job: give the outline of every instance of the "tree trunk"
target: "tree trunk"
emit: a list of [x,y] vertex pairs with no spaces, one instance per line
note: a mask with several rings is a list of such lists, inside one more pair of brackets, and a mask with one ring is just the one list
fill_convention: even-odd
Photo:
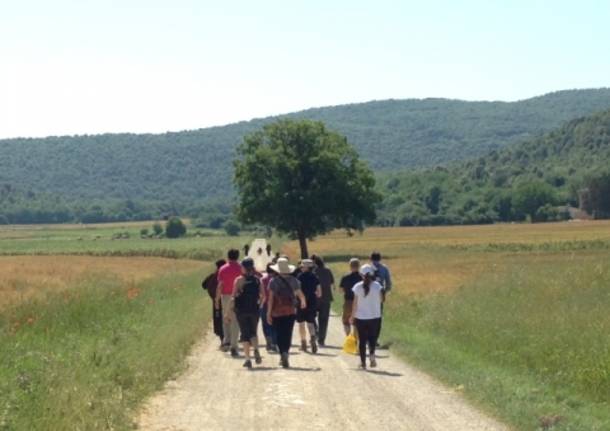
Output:
[[298,231],[297,235],[299,242],[301,253],[301,259],[305,259],[309,257],[308,251],[307,240],[307,239],[304,233]]

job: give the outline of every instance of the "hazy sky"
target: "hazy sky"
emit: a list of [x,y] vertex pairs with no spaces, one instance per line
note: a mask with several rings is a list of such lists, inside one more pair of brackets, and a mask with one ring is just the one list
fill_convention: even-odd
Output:
[[0,0],[0,137],[117,132],[158,132],[206,127],[312,107],[390,98],[446,97],[473,100],[516,100],[562,89],[610,86],[610,2],[602,0],[408,1],[356,1],[310,0],[304,1],[102,0]]

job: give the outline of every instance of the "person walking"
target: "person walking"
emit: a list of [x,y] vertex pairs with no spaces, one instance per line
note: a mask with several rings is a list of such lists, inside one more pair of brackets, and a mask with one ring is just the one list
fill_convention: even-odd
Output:
[[[392,288],[392,283],[391,274],[387,266],[381,263],[382,257],[380,252],[374,251],[371,255],[371,264],[375,271],[375,279],[379,282],[383,289],[382,292],[382,304],[381,308],[383,317],[383,305],[387,298],[387,296],[390,292]],[[378,339],[381,332],[382,322],[380,321],[379,326],[379,330]]]
[[219,269],[217,278],[218,284],[216,299],[216,309],[222,309],[223,317],[223,326],[224,344],[230,345],[230,352],[232,357],[238,357],[238,348],[239,326],[232,305],[232,297],[235,281],[242,273],[241,265],[238,261],[239,257],[239,250],[232,249],[227,252],[228,262]]
[[263,305],[260,310],[263,330],[266,341],[266,348],[267,352],[277,352],[277,341],[275,331],[272,325],[268,323],[267,318],[269,295],[269,286],[271,281],[276,274],[276,272],[271,268],[272,264],[268,264],[265,273],[261,279],[261,283],[263,287],[264,297]]
[[360,368],[366,369],[366,348],[368,344],[369,350],[370,366],[373,368],[377,366],[375,352],[381,319],[382,287],[380,283],[375,280],[375,268],[369,264],[365,264],[360,269],[360,273],[364,280],[359,282],[353,287],[354,297],[350,322],[355,325],[358,332],[359,340]]
[[376,251],[371,254],[371,264],[374,268],[375,272],[375,276],[378,282],[382,285],[384,292],[384,299],[387,294],[391,291],[392,287],[392,283],[391,274],[389,269],[386,265],[381,262],[382,258],[381,253]]
[[215,261],[216,270],[205,278],[202,282],[202,288],[206,290],[212,301],[213,315],[213,326],[214,334],[220,338],[221,348],[225,347],[223,344],[223,331],[222,310],[219,308],[217,309],[215,304],[216,292],[218,285],[218,280],[217,278],[219,269],[227,262],[223,259]]
[[264,299],[264,294],[259,277],[257,277],[253,258],[245,258],[241,263],[242,271],[242,275],[236,278],[232,295],[234,311],[240,328],[240,340],[243,346],[245,357],[244,367],[252,370],[252,363],[250,355],[251,347],[254,351],[254,356],[256,364],[260,364],[262,360],[258,347],[258,342],[257,331],[261,305]]
[[306,300],[306,306],[301,308],[297,311],[297,315],[296,319],[299,324],[299,331],[301,339],[301,351],[307,351],[307,332],[308,330],[310,340],[312,353],[317,353],[318,348],[317,346],[315,320],[316,320],[317,306],[318,299],[322,296],[321,291],[320,282],[313,272],[314,262],[309,259],[305,259],[300,262],[301,272],[297,275],[297,279],[300,283],[303,294]]
[[333,292],[335,280],[332,271],[326,266],[321,256],[311,256],[315,264],[314,274],[315,274],[319,281],[321,289],[321,295],[317,303],[317,330],[318,342],[320,346],[324,346],[327,334],[331,305],[333,298]]
[[299,281],[295,277],[291,275],[294,271],[295,267],[289,264],[288,258],[279,258],[276,264],[270,268],[278,274],[270,281],[269,288],[267,319],[268,323],[273,325],[276,334],[278,347],[280,354],[280,365],[284,368],[289,368],[289,352],[292,341],[292,336],[297,310],[296,306],[298,297],[300,307],[307,307],[306,300],[301,290]]
[[344,300],[342,318],[345,334],[349,335],[352,329],[350,321],[352,315],[352,311],[354,296],[353,287],[358,283],[362,281],[362,277],[359,272],[360,268],[360,260],[356,258],[352,258],[349,263],[350,271],[349,273],[343,276],[340,282],[340,287],[343,291],[344,295]]

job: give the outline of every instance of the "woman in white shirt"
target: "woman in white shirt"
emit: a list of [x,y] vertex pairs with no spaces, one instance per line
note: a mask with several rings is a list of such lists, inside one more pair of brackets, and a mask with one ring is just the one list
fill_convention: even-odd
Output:
[[366,345],[369,345],[370,365],[372,368],[376,367],[375,350],[381,321],[382,285],[375,280],[375,268],[371,265],[367,264],[360,267],[360,272],[364,280],[356,284],[352,289],[354,293],[354,298],[352,312],[351,323],[355,325],[358,332],[359,340],[359,350],[361,362],[360,368],[366,369]]

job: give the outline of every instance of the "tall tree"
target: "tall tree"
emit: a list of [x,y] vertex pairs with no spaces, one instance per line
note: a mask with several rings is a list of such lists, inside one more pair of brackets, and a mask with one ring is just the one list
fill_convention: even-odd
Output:
[[379,200],[379,195],[374,191],[375,181],[372,173],[343,136],[328,130],[322,122],[281,120],[247,136],[238,150],[238,158],[235,162],[235,180],[239,199],[238,216],[244,223],[259,223],[271,227],[299,241],[302,259],[308,256],[307,240],[337,228],[361,230],[365,224],[373,222],[375,217],[375,205]]

